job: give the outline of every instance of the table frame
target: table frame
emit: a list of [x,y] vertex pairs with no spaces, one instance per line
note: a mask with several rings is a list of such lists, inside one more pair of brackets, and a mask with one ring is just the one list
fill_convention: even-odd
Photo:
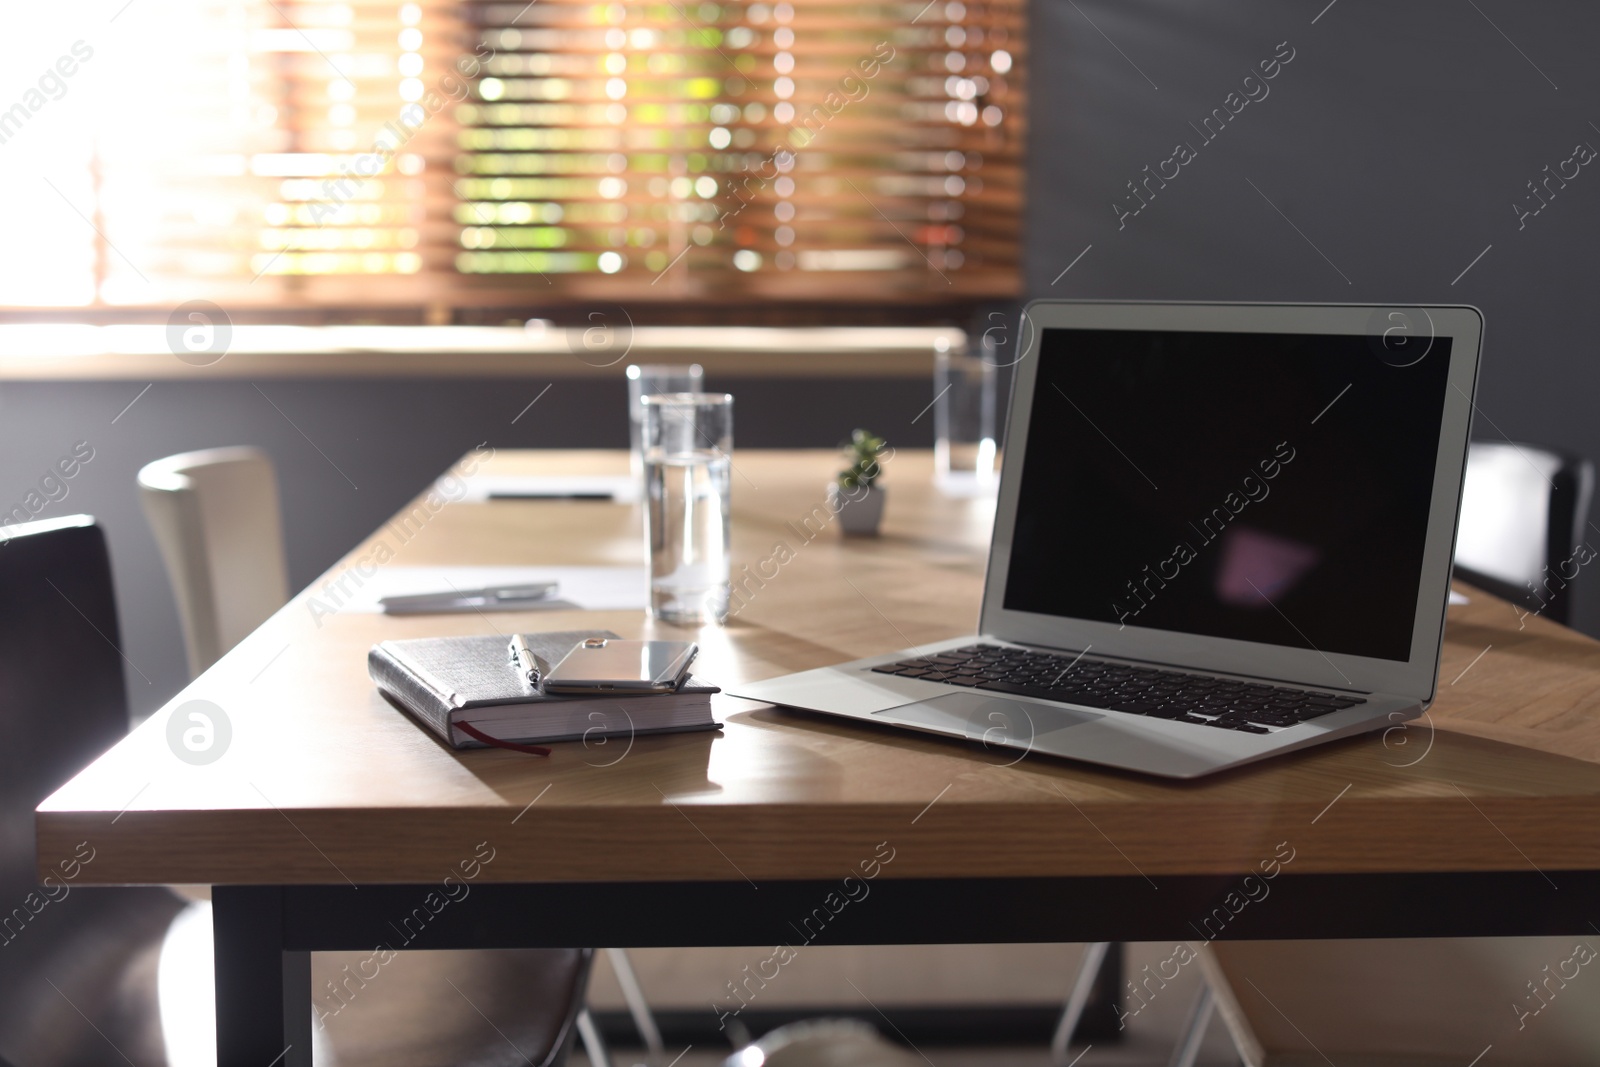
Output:
[[[633,883],[476,884],[407,943],[406,950],[620,946],[679,947],[796,944],[794,919],[806,915],[838,887],[837,879],[751,883],[740,881]],[[1240,882],[1237,877],[1200,876],[1033,878],[879,879],[871,889],[880,904],[842,909],[809,944],[1022,943],[1208,939],[1196,921],[1217,909]],[[311,1067],[311,951],[365,951],[394,940],[392,923],[417,907],[436,885],[300,885],[292,886],[218,886],[213,890],[219,1067]],[[1215,935],[1226,940],[1568,935],[1593,930],[1584,903],[1600,897],[1600,871],[1379,873],[1286,875],[1273,881],[1270,895],[1241,908]]]

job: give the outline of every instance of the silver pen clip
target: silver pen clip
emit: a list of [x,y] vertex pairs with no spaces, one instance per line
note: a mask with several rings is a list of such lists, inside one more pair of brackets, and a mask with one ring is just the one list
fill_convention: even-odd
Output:
[[536,691],[540,689],[542,677],[541,671],[537,658],[520,633],[513,633],[508,649],[510,659],[527,684]]

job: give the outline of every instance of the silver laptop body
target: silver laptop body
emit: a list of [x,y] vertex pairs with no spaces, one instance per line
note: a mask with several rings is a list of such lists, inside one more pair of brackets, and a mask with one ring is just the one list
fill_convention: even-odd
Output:
[[1417,717],[1434,697],[1482,331],[1481,314],[1471,307],[1043,302],[1024,309],[1016,352],[1004,460],[978,633],[738,687],[734,695],[784,706],[955,737],[1014,754],[1041,753],[1162,776],[1189,778]]

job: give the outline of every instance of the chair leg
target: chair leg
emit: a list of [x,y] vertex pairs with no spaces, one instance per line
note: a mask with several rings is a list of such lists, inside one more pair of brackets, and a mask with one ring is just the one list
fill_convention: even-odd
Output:
[[1203,981],[1179,1040],[1175,1047],[1169,1067],[1192,1067],[1196,1061],[1215,1008],[1215,997],[1208,982]]
[[662,1067],[664,1060],[664,1045],[656,1022],[626,951],[620,948],[610,948],[605,951],[616,976],[628,1009],[647,1051],[647,1058],[651,1067]]
[[1050,1046],[1051,1062],[1055,1067],[1066,1067],[1069,1062],[1067,1055],[1072,1036],[1076,1029],[1089,999],[1090,994],[1110,946],[1109,941],[1086,944],[1077,976],[1065,1005]]
[[585,1008],[577,1016],[576,1025],[591,1067],[611,1067],[610,1057],[599,1031],[589,1011]]

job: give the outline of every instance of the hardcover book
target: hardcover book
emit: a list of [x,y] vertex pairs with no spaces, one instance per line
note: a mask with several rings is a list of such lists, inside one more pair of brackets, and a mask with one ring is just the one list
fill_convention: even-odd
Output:
[[[485,747],[498,742],[536,744],[585,738],[710,729],[718,728],[710,707],[710,694],[720,691],[689,676],[673,693],[580,696],[537,692],[525,682],[508,657],[507,639],[494,634],[385,641],[372,647],[368,656],[368,674],[388,699],[455,748]],[[545,668],[558,661],[579,642],[592,637],[618,637],[607,631],[560,631],[522,635]]]

